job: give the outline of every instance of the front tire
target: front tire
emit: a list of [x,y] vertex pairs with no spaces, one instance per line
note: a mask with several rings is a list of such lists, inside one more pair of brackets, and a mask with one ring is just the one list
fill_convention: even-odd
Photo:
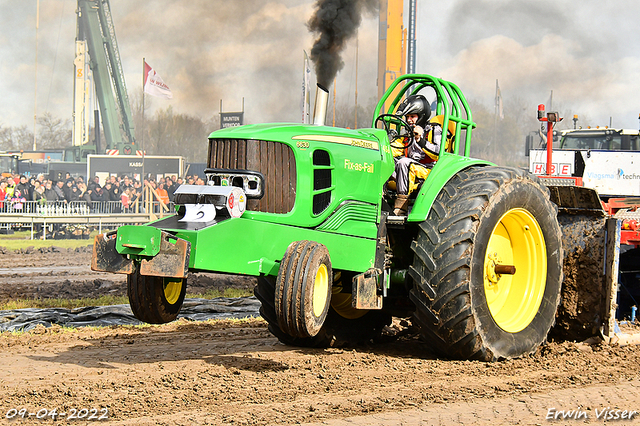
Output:
[[302,347],[324,348],[329,347],[351,347],[368,343],[379,338],[384,327],[391,323],[391,316],[384,312],[376,310],[356,310],[350,307],[351,303],[350,295],[346,293],[336,293],[342,286],[341,272],[335,272],[334,277],[333,294],[324,324],[316,335],[312,337],[296,337],[283,331],[279,326],[275,306],[276,280],[269,276],[259,276],[257,285],[254,291],[255,296],[261,301],[260,315],[267,321],[269,331],[281,342],[287,345]]
[[275,300],[275,309],[280,329],[293,337],[307,338],[317,335],[326,320],[331,298],[331,283],[332,271],[329,253],[325,246],[316,242],[304,240],[291,243],[288,248],[282,261],[276,281]]
[[161,277],[141,275],[136,267],[133,273],[127,276],[127,284],[129,301],[134,316],[141,321],[152,324],[162,324],[170,322],[176,319],[184,301],[186,293],[186,279],[180,278]]
[[492,360],[516,357],[533,352],[543,342],[554,323],[563,279],[561,234],[556,215],[557,208],[549,201],[548,191],[526,172],[509,168],[486,167],[461,172],[448,183],[437,197],[426,221],[421,224],[417,239],[411,244],[415,254],[410,273],[415,283],[410,295],[416,306],[414,317],[426,339],[434,342],[436,351],[450,358]]

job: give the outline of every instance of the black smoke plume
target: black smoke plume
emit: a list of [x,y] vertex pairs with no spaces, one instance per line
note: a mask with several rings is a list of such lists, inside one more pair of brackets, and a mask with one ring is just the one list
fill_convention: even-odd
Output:
[[361,22],[363,11],[375,12],[378,6],[378,0],[317,0],[316,5],[316,11],[308,23],[309,30],[318,35],[311,52],[311,58],[314,63],[316,74],[317,82],[325,87],[329,87],[336,74],[344,65],[341,55],[346,43],[356,32]]

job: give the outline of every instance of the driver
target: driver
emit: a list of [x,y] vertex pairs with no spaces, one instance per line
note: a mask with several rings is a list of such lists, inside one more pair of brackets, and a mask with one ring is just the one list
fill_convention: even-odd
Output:
[[423,161],[433,161],[431,153],[439,153],[439,138],[433,138],[435,143],[429,142],[425,136],[431,128],[427,123],[431,113],[429,104],[423,95],[411,95],[398,106],[397,115],[404,116],[412,130],[412,134],[405,135],[391,142],[392,153],[395,160],[395,170],[394,175],[396,182],[396,188],[397,196],[394,207],[394,215],[406,215],[411,190],[415,188],[415,180],[416,176],[426,177],[431,166],[419,163]]

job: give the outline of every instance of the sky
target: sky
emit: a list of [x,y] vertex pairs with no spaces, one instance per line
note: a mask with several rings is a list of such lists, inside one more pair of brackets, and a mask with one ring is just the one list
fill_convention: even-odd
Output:
[[[578,115],[592,125],[637,128],[640,109],[640,36],[637,26],[640,2],[627,0],[604,3],[591,0],[539,1],[511,0],[455,0],[444,2],[417,0],[417,72],[441,77],[456,83],[467,96],[492,108],[497,78],[504,99],[517,98],[530,106],[533,117],[539,103],[546,103],[552,90],[554,109]],[[111,9],[127,87],[132,97],[142,92],[142,58],[155,69],[174,94],[171,100],[147,97],[149,113],[172,106],[172,110],[209,120],[218,116],[221,100],[224,112],[244,110],[246,123],[299,121],[303,52],[311,50],[315,37],[306,26],[315,9],[314,1],[270,0],[213,1],[209,0],[152,0],[143,3],[124,0],[111,0]],[[33,126],[34,110],[39,117],[46,112],[63,119],[72,117],[74,43],[76,28],[76,0],[40,0],[40,19],[37,34],[37,91],[36,84],[36,0],[0,0],[0,126]],[[343,53],[344,66],[335,81],[337,103],[354,103],[356,80],[356,51],[358,62],[357,82],[359,103],[377,97],[376,78],[377,64],[378,16],[366,10],[356,38],[348,42]]]

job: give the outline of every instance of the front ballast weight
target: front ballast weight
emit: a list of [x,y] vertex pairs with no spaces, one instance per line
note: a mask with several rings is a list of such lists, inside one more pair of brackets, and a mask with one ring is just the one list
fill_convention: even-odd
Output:
[[[98,235],[94,241],[91,269],[95,271],[127,274],[127,285],[129,301],[132,311],[136,318],[147,323],[160,324],[174,320],[180,311],[186,292],[186,279],[190,263],[191,251],[190,242],[151,224],[144,226],[122,226],[116,231]],[[227,218],[238,218],[245,212],[247,196],[241,187],[228,185],[241,183],[235,177],[219,182],[228,186],[213,186],[215,179],[209,179],[209,185],[182,185],[175,191],[176,216],[170,219],[174,224],[183,229],[207,227]],[[257,176],[258,184],[248,186],[254,196],[261,195],[262,181]]]
[[[95,271],[127,274],[131,274],[136,270],[142,275],[183,278],[187,276],[190,254],[190,243],[170,233],[153,226],[138,226],[126,225],[118,228],[118,230],[96,236],[94,243],[91,269]],[[236,186],[182,185],[175,192],[178,222],[189,223],[213,223],[217,216],[238,218],[246,211],[247,197],[242,189]]]
[[135,270],[142,275],[165,277],[185,278],[187,276],[190,254],[190,242],[154,227],[125,225],[115,231],[95,236],[91,268],[94,271],[127,274],[132,274]]
[[95,236],[91,269],[95,271],[127,274],[127,291],[131,310],[136,318],[146,323],[161,324],[176,320],[186,294],[186,285],[191,246],[189,242],[157,228],[149,226],[136,226],[126,225],[113,232]]

